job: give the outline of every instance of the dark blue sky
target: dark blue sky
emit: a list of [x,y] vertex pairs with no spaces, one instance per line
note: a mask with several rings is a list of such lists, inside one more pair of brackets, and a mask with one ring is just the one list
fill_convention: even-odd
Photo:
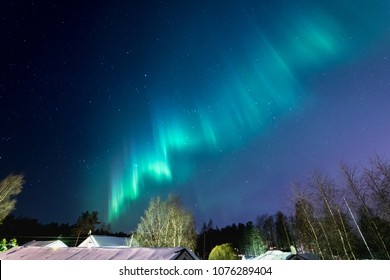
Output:
[[339,160],[363,166],[374,153],[389,158],[390,128],[390,4],[386,1],[308,1],[2,1],[0,11],[1,50],[0,58],[0,175],[4,177],[11,173],[25,173],[26,184],[18,199],[16,214],[36,218],[43,222],[74,222],[83,210],[98,210],[102,221],[113,224],[113,229],[127,231],[134,229],[150,198],[157,195],[177,194],[194,214],[198,225],[211,218],[219,226],[252,220],[258,215],[289,209],[291,183],[296,180],[305,181],[316,168],[337,175]]

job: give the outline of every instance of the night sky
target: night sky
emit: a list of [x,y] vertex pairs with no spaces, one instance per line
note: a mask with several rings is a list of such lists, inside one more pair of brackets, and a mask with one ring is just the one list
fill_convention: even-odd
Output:
[[74,223],[82,211],[99,211],[101,221],[112,224],[113,230],[129,231],[134,230],[151,197],[173,193],[181,196],[185,206],[193,212],[198,226],[210,219],[219,226],[251,220],[264,213],[274,214],[278,210],[289,211],[291,195],[290,189],[293,181],[305,181],[314,170],[318,169],[336,175],[341,159],[350,164],[364,166],[374,154],[390,157],[390,2],[377,0],[291,1],[262,0],[252,1],[21,1],[4,0],[0,5],[0,174],[2,179],[10,173],[24,173],[26,182],[19,197],[15,214],[35,218],[42,222]]

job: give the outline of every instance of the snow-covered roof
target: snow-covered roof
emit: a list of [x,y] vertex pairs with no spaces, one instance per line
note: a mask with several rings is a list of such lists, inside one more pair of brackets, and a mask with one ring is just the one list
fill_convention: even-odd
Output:
[[22,246],[18,247],[15,247],[0,254],[0,260],[182,260],[196,260],[198,259],[193,252],[183,247],[165,248],[83,248],[77,247],[57,248],[30,246]]
[[279,250],[270,250],[272,251],[268,251],[261,255],[252,259],[253,260],[286,260],[290,255],[291,257],[291,252],[283,252]]
[[287,259],[290,260],[321,260],[320,256],[312,253],[300,253],[298,254],[289,256]]
[[39,241],[33,240],[23,245],[23,246],[27,246],[44,247],[51,247],[55,248],[64,247],[68,247],[67,245],[60,240],[43,241]]
[[87,248],[94,247],[139,247],[138,243],[133,239],[125,237],[108,236],[100,235],[91,235],[85,239],[78,247],[89,247]]
[[322,259],[318,256],[314,254],[310,253],[296,253],[294,254],[290,252],[285,252],[278,250],[270,250],[259,256],[251,258],[242,258],[245,260],[318,260]]

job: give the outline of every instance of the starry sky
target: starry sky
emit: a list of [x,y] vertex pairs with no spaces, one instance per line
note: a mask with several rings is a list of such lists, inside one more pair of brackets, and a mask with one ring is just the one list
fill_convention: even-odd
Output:
[[26,182],[19,197],[15,214],[35,218],[45,223],[56,222],[74,223],[83,210],[99,210],[101,220],[112,225],[113,230],[127,231],[134,230],[151,197],[173,193],[181,196],[184,205],[193,213],[198,226],[210,219],[219,226],[251,220],[264,213],[274,214],[278,210],[289,212],[292,182],[307,179],[316,168],[335,175],[341,160],[362,166],[375,154],[390,157],[390,1],[337,0],[295,1],[264,0],[184,1],[39,1],[5,0],[0,3],[0,174],[2,178],[11,173],[24,173]]

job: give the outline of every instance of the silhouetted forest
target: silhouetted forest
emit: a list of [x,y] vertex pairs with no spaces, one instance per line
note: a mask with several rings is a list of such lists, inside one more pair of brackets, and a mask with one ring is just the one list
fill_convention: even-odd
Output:
[[245,233],[250,228],[255,227],[261,238],[266,249],[290,250],[290,246],[294,246],[299,252],[306,252],[315,253],[323,259],[390,259],[390,196],[390,163],[375,155],[368,167],[350,166],[341,162],[340,169],[341,179],[336,180],[320,172],[314,172],[308,181],[294,184],[291,195],[291,212],[287,215],[279,211],[273,215],[266,214],[259,216],[254,223],[241,224],[228,226],[221,229],[214,228],[211,221],[204,225],[198,239],[197,254],[205,260],[213,247],[225,243],[230,243],[237,249],[239,254],[247,254],[246,249],[248,242],[252,242]]
[[[257,217],[256,221],[229,225],[219,229],[213,225],[212,220],[204,224],[197,236],[197,242],[195,252],[201,259],[207,259],[212,249],[218,245],[230,243],[239,255],[256,256],[270,249],[289,251],[291,246],[295,247],[298,252],[308,252],[316,254],[323,259],[390,259],[390,163],[378,157],[374,157],[368,167],[358,167],[341,164],[340,168],[342,179],[336,180],[319,172],[314,173],[308,181],[294,184],[291,195],[291,212],[287,214],[280,211],[274,214],[264,214]],[[42,224],[36,219],[8,215],[0,226],[0,237],[8,239],[15,238],[20,245],[33,240],[61,240],[69,246],[77,245],[88,236],[89,230],[94,235],[130,236],[130,233],[112,233],[109,225],[100,223],[97,211],[90,212],[86,211],[82,213],[75,224],[60,224],[56,223]]]
[[[24,217],[16,217],[12,215],[7,216],[0,226],[0,237],[7,239],[16,238],[19,245],[21,245],[33,240],[41,241],[42,240],[60,240],[69,246],[75,246],[77,238],[79,240],[77,245],[87,237],[88,231],[84,233],[78,238],[77,234],[75,234],[75,229],[77,229],[77,223],[73,224],[59,224],[54,222],[47,224],[40,223],[37,219]],[[128,236],[128,234],[122,232],[112,233],[108,226],[104,225],[93,231],[93,234],[100,235],[123,236]]]

